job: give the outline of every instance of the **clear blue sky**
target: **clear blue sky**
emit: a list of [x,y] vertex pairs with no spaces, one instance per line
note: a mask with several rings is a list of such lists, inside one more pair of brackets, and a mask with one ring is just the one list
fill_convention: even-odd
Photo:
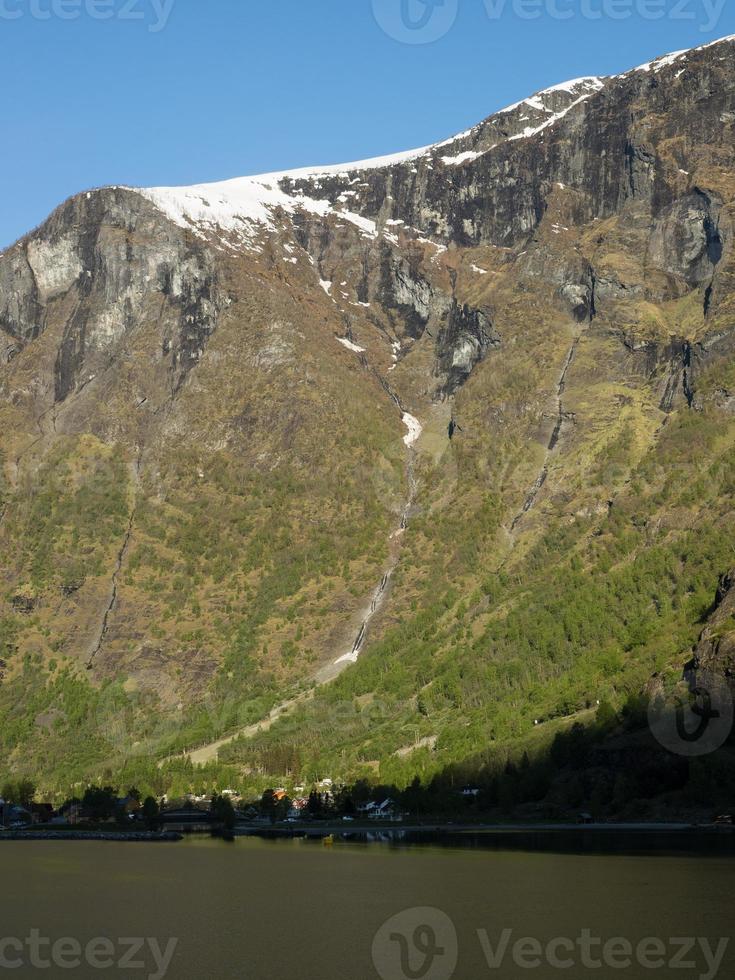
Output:
[[[110,183],[145,185],[192,183],[296,166],[357,159],[427,144],[467,128],[494,111],[554,82],[583,75],[616,73],[670,50],[695,46],[735,32],[735,0],[726,0],[716,26],[707,11],[719,0],[442,0],[423,32],[402,27],[398,0],[101,0],[0,0],[0,64],[2,153],[0,157],[0,247],[8,244],[37,224],[66,197],[85,188]],[[454,25],[433,43],[401,43],[378,26],[375,9],[390,33],[403,33],[413,41],[444,31],[456,12]],[[422,0],[404,0],[415,26],[429,11]],[[656,21],[642,16],[658,4],[666,16]],[[164,27],[155,9],[173,3]],[[126,8],[144,20],[123,17]],[[553,11],[573,16],[561,21]]]

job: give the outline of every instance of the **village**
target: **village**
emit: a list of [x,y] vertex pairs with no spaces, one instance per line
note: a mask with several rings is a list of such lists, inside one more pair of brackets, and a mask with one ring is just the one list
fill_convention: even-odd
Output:
[[110,827],[122,831],[140,828],[184,834],[232,831],[238,828],[272,827],[278,825],[291,826],[301,823],[402,823],[407,815],[391,797],[381,798],[355,804],[342,788],[336,789],[331,778],[318,781],[307,796],[305,786],[295,786],[291,796],[283,787],[266,790],[259,800],[247,800],[231,788],[211,793],[189,794],[182,799],[144,797],[135,787],[123,795],[111,787],[89,787],[81,797],[70,798],[58,807],[49,802],[37,802],[34,785],[26,781],[4,786],[0,798],[0,833],[12,832]]

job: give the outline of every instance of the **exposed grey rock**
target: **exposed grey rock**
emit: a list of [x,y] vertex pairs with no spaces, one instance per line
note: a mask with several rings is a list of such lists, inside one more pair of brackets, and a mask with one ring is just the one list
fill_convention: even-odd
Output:
[[442,396],[451,395],[464,382],[478,363],[484,359],[491,348],[498,348],[501,343],[500,338],[494,330],[488,314],[481,310],[475,310],[466,305],[460,306],[454,301],[437,339],[438,372],[446,378],[441,389]]
[[732,239],[729,218],[723,212],[721,201],[696,187],[693,192],[669,205],[655,220],[651,237],[648,257],[650,262],[686,284],[689,289],[711,281],[716,269]]

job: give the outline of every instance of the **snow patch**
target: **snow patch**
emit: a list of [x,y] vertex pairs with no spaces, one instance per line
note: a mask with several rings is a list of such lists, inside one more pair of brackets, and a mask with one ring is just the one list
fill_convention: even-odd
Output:
[[579,89],[583,89],[587,97],[604,88],[604,79],[597,76],[589,76],[562,82],[546,88],[531,96],[510,105],[498,111],[495,115],[502,115],[510,113],[523,106],[528,106],[540,111],[552,112],[540,97],[558,92],[565,92],[569,94],[576,95]]
[[441,159],[445,166],[456,166],[475,160],[483,155],[481,152],[473,151],[466,151],[454,157],[443,156]]
[[632,71],[637,72],[641,71],[648,72],[652,70],[657,73],[666,67],[674,63],[680,58],[689,53],[689,49],[684,49],[661,57],[637,67]]
[[427,238],[423,237],[419,237],[417,241],[423,244],[431,246],[437,250],[437,255],[441,254],[447,251],[448,247],[445,245],[437,243]]
[[584,102],[591,96],[586,94],[573,101],[568,107],[561,111],[553,114],[543,123],[535,127],[527,127],[519,134],[509,137],[509,142],[527,138],[537,135],[565,117],[572,109]]
[[357,353],[364,353],[365,349],[355,344],[347,338],[336,338],[338,342],[351,351]]
[[276,174],[271,177],[241,178],[214,184],[195,185],[191,187],[139,189],[138,193],[153,203],[179,227],[229,232],[240,243],[253,246],[258,230],[275,231],[274,211],[279,208],[292,215],[298,208],[324,217],[333,209],[329,201],[312,199],[302,195],[289,196],[278,186]]
[[[654,74],[660,72],[662,69],[675,63],[681,59],[691,54],[722,44],[735,42],[735,35],[730,35],[697,47],[682,50],[663,55],[651,61],[641,65],[626,72],[610,77],[615,78],[624,78],[637,72],[648,72],[653,71]],[[685,69],[684,67],[676,75],[677,79],[682,74]]]
[[358,214],[346,211],[335,212],[337,216],[343,218],[358,227],[363,233],[365,237],[373,238],[377,238],[377,223],[373,220],[364,217]]
[[467,138],[480,128],[481,123],[465,131],[447,139],[437,144],[432,148],[439,149]]
[[311,179],[313,188],[318,191],[319,177],[392,166],[422,156],[432,148],[428,147],[369,160],[332,166],[292,170],[185,187],[137,188],[137,192],[150,201],[180,227],[212,232],[227,231],[237,243],[254,248],[259,231],[275,231],[274,213],[278,208],[290,215],[299,210],[325,217],[332,213],[359,227],[364,234],[372,238],[378,237],[376,222],[352,212],[335,208],[329,201],[308,196],[297,189],[284,189],[284,183]]
[[403,424],[407,427],[408,432],[404,437],[404,443],[409,448],[413,447],[416,443],[421,435],[423,430],[421,423],[415,417],[405,411],[402,418]]
[[595,76],[586,76],[557,84],[543,90],[539,94],[543,95],[561,91],[576,95],[575,90],[583,85],[596,91],[601,90],[604,86],[604,82],[601,77]]

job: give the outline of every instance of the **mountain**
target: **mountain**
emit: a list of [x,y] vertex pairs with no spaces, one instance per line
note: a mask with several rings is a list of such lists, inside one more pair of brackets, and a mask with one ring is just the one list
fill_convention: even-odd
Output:
[[0,737],[7,773],[36,774],[50,789],[126,774],[162,791],[225,778],[247,785],[290,775],[406,781],[489,751],[509,755],[593,716],[598,701],[620,710],[658,674],[677,679],[701,633],[720,577],[732,567],[735,418],[735,37],[612,76],[577,79],[539,92],[444,143],[388,158],[182,188],[105,188],[79,194],[0,257]]

